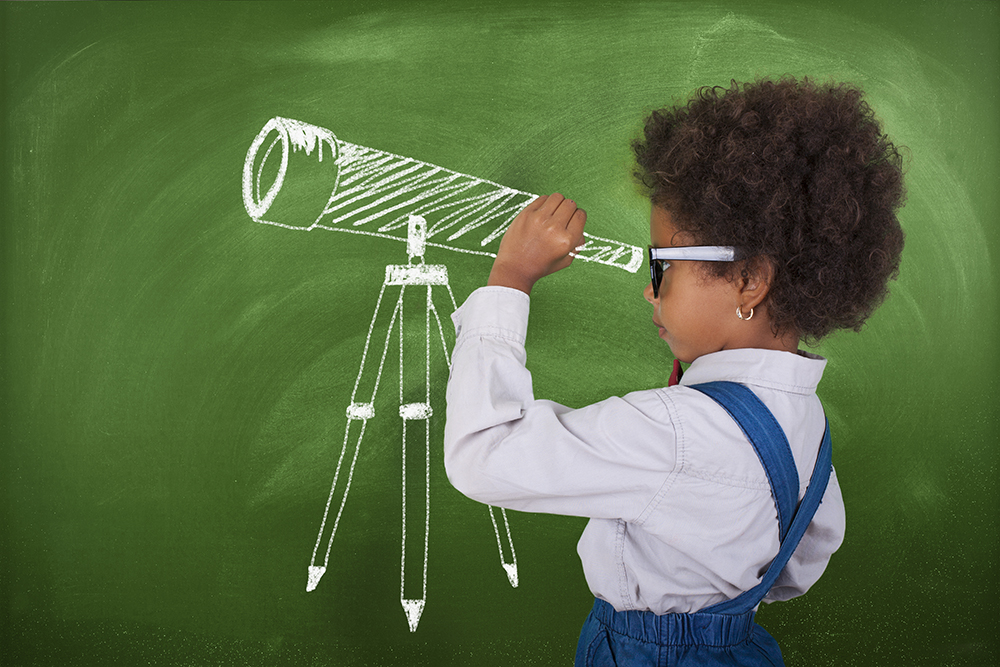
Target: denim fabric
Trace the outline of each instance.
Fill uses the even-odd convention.
[[[777,642],[760,626],[753,622],[754,611],[741,614],[676,614],[656,615],[651,612],[616,612],[610,604],[598,598],[584,625],[578,644],[575,667],[606,667],[669,666],[756,667],[784,665]]]

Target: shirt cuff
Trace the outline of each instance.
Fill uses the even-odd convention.
[[[526,337],[530,299],[528,295],[517,289],[498,286],[487,286],[475,290],[451,317],[456,328],[456,344],[466,337],[489,337],[507,339],[523,345]]]

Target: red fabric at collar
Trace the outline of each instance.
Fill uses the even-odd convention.
[[[668,386],[674,386],[678,384],[682,377],[683,373],[679,360],[675,359],[673,362],[673,368],[672,372],[668,381]]]

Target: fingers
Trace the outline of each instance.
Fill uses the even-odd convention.
[[[568,246],[570,252],[583,245],[585,241],[583,233],[587,215],[583,209],[577,207],[575,201],[566,198],[558,192],[553,194],[540,196],[533,201],[517,216],[512,225],[517,231],[509,230],[505,237],[526,237],[535,235],[544,230],[557,235],[552,239],[559,238],[558,245]]]
[[[527,211],[535,211],[541,209],[548,199],[550,195],[541,195],[527,205],[524,210]]]
[[[554,193],[548,196],[546,200],[539,209],[539,213],[550,220],[554,226],[560,226],[568,229],[573,217],[579,210],[574,200],[567,199],[558,193]]]
[[[571,200],[565,200],[556,211],[555,219],[555,226],[564,228],[566,241],[570,246],[568,253],[571,262],[576,255],[577,249],[583,246],[586,242],[583,232],[587,216],[586,211],[579,207]]]
[[[549,218],[555,223],[567,228],[575,213],[579,210],[574,200],[568,199],[558,193],[554,193],[551,195],[547,196],[544,202],[539,206],[538,210],[540,214]]]
[[[556,211],[566,200],[560,193],[553,193],[545,198],[545,200],[539,208],[538,210],[544,215],[548,216],[552,216]]]
[[[567,230],[576,238],[580,238],[581,245],[583,242],[583,231],[586,221],[587,214],[583,209],[577,208],[572,215],[567,224]]]
[[[574,251],[585,243],[583,232],[587,215],[585,210],[577,207],[575,201],[567,199],[557,192],[545,198],[536,212],[539,222],[544,221],[545,225],[555,230],[561,229],[566,231],[565,242],[572,244],[569,252],[570,262],[575,255]]]

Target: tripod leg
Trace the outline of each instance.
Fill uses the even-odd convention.
[[[353,479],[354,471],[368,419],[374,417],[374,400],[378,387],[394,322],[401,307],[402,292],[392,313],[390,322],[386,330],[386,336],[378,369],[371,392],[371,399],[364,403],[356,402],[359,388],[366,389],[362,384],[367,364],[369,347],[382,307],[382,302],[388,282],[384,282],[380,291],[375,310],[369,329],[358,373],[347,412],[347,425],[345,429],[345,435],[330,491],[308,569],[306,592],[314,591],[326,571],[333,542]],[[317,564],[317,557],[326,532],[331,509],[338,499],[336,514],[331,528],[322,564]],[[350,466],[342,485],[338,488],[344,463],[349,458]],[[357,421],[361,425],[355,428],[358,438],[352,439],[351,432]]]
[[[501,565],[506,573],[511,586],[516,588],[518,585],[518,574],[516,557],[511,536],[510,529],[505,509],[488,506],[490,517],[497,540],[498,549]],[[504,550],[504,543],[502,539],[502,535],[506,537],[506,544],[509,549],[510,559],[505,561]],[[499,513],[503,526],[503,531],[500,530],[496,516]]]
[[[426,603],[430,508],[430,482],[429,415],[418,414],[412,404],[401,406],[403,421],[402,474],[402,525],[400,591],[400,601],[406,615],[410,631],[415,632]],[[416,550],[411,549],[410,560],[411,571],[417,563],[416,559],[422,557],[419,598],[416,593],[416,580],[407,585],[407,560],[408,535],[411,548],[414,541],[418,542]],[[423,458],[407,447],[407,439],[411,445],[423,440]],[[423,498],[419,494],[421,472],[423,484]],[[424,433],[424,438],[418,437],[421,429]],[[422,531],[422,551],[419,541]],[[422,517],[423,531],[419,530]],[[412,493],[415,486],[418,494]]]
[[[488,506],[488,510],[497,542],[500,562],[512,587],[518,587],[518,574],[516,556],[505,509]],[[445,358],[450,369],[450,354],[448,353],[449,345],[441,319],[441,313],[431,300],[428,308],[433,315],[437,326],[437,331],[445,353]],[[449,284],[445,283],[445,288],[450,299],[450,310],[445,311],[448,317],[456,308],[456,303]],[[504,556],[505,545],[510,558]],[[496,516],[500,518],[499,523]],[[502,522],[502,529],[499,527]],[[446,309],[449,304],[445,304]]]
[[[347,498],[352,480],[361,442],[368,419],[353,419],[349,418],[346,429],[342,448],[314,548],[311,563],[308,569],[308,577],[306,591],[310,592],[315,589],[326,570],[333,541]],[[361,422],[360,431],[354,444],[348,474],[340,495],[340,501],[330,534],[329,540],[322,565],[316,565],[316,557],[326,530],[326,525],[336,494],[341,470],[351,442],[351,427],[357,420]]]
[[[422,301],[423,323],[404,332],[403,322],[417,323],[399,316],[400,356],[400,417],[403,423],[402,449],[402,525],[400,598],[411,632],[416,630],[426,602],[430,509],[430,420],[432,413],[430,402],[430,330],[429,285],[426,285],[427,293]],[[407,569],[413,570],[419,564],[421,571],[419,598],[414,580],[407,587]],[[419,549],[411,549],[408,557],[408,544],[420,539],[421,531],[423,539]],[[411,291],[420,296],[420,285],[413,285]],[[419,456],[419,443],[423,444],[423,457]]]

